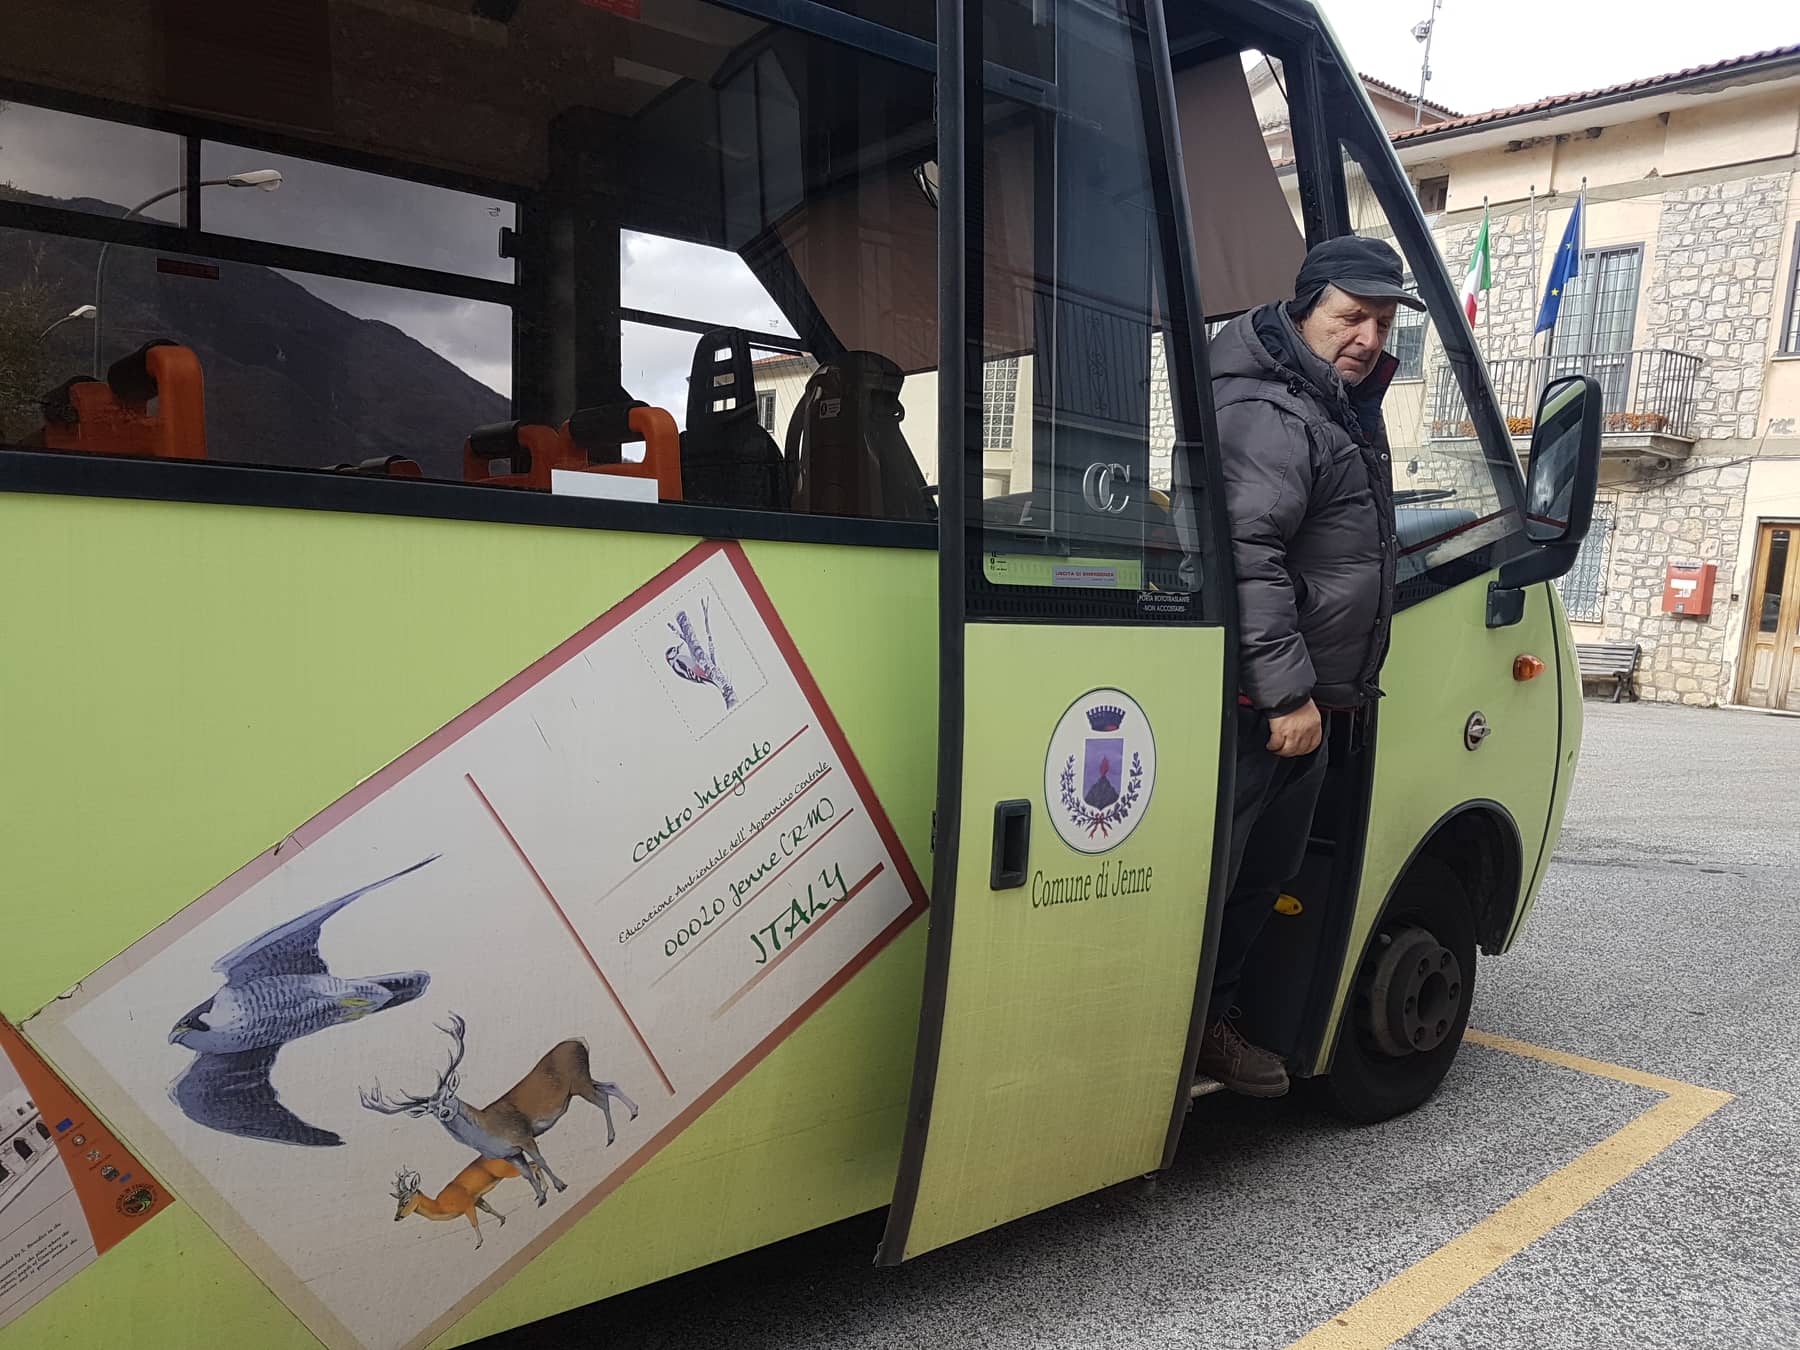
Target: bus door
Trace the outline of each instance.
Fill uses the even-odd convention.
[[[990,51],[984,88],[965,77],[982,66],[978,44],[940,34],[941,483],[943,592],[940,776],[926,982],[907,1136],[881,1260],[886,1265],[1159,1167],[1184,1115],[1215,856],[1222,756],[1228,754],[1227,560],[1216,556],[1205,442],[1191,247],[1168,113],[1166,39],[1138,8],[1055,0],[1034,6],[989,2],[983,15]],[[993,393],[1017,388],[1020,417],[1002,420]]]

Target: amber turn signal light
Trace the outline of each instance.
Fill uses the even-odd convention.
[[[1517,681],[1524,682],[1535,678],[1546,670],[1546,665],[1541,659],[1529,654],[1521,654],[1515,658],[1513,665],[1513,678]]]

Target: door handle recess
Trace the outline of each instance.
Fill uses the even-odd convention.
[[[1025,883],[1030,841],[1030,802],[1026,800],[999,801],[995,806],[994,830],[990,885],[995,891],[1022,887]]]

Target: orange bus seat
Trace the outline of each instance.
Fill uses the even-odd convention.
[[[656,480],[659,501],[682,501],[680,433],[670,412],[653,406],[627,399],[576,411],[561,428],[571,466],[585,471]],[[643,442],[646,454],[641,462],[625,461],[622,452],[623,444]]]
[[[45,419],[43,442],[46,449],[165,458],[206,459],[204,379],[197,355],[190,348],[161,339],[152,341],[110,366],[105,382],[79,376],[65,382],[43,400]]]
[[[552,468],[576,468],[564,439],[555,428],[543,425],[508,422],[487,425],[474,430],[465,442],[463,476],[466,482],[493,486],[550,489]],[[505,466],[496,469],[497,462]]]

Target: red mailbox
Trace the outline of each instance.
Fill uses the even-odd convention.
[[[1672,562],[1667,565],[1662,606],[1663,612],[1688,617],[1705,617],[1710,615],[1716,570],[1714,563]]]

